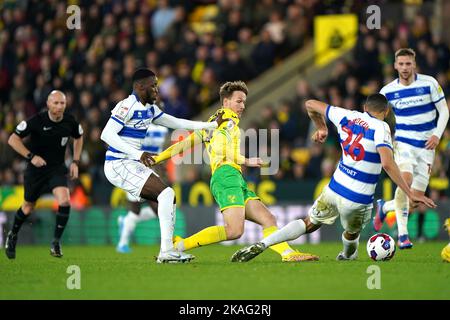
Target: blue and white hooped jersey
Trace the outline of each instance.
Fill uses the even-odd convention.
[[[414,82],[407,86],[402,85],[397,79],[388,84],[381,89],[380,93],[383,94],[392,105],[396,120],[396,127],[395,140],[399,141],[418,148],[425,148],[425,144],[432,134],[437,124],[437,111],[435,104],[444,98],[444,94],[442,89],[433,77],[421,74],[417,74]]]
[[[377,150],[378,147],[388,147],[392,149],[391,133],[389,127],[385,122],[375,118],[366,112],[363,113],[332,106],[328,106],[326,113],[326,118],[332,122],[337,128],[343,153],[338,165],[329,184],[329,188],[341,196],[350,201],[360,204],[370,204],[373,202],[375,190],[382,168],[381,159]]]
[[[163,152],[164,146],[169,129],[166,127],[158,125],[151,123],[147,131],[143,143],[142,141],[142,146],[141,150],[157,154]]]
[[[164,114],[156,105],[143,105],[138,99],[137,94],[133,93],[117,104],[111,112],[112,113],[111,118],[123,126],[122,130],[118,134],[124,141],[128,143],[134,148],[139,150],[143,150],[143,144],[147,135],[147,130],[152,122],[160,117]],[[122,159],[127,158],[127,155],[109,146],[106,153],[106,160]]]

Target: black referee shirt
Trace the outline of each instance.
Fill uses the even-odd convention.
[[[53,122],[49,117],[47,109],[40,112],[29,119],[18,124],[15,130],[16,134],[23,138],[30,135],[30,140],[27,146],[31,152],[43,158],[47,162],[47,167],[60,165],[64,163],[66,147],[71,136],[76,139],[81,137],[83,133],[83,129],[73,116],[67,113],[64,113],[63,118],[60,122]]]

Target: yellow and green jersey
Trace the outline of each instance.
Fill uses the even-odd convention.
[[[240,154],[240,131],[238,126],[239,122],[239,118],[237,114],[231,110],[226,108],[220,108],[209,118],[208,122],[216,121],[220,112],[224,112],[222,118],[226,119],[217,129],[207,129],[200,131],[196,131],[180,142],[173,145],[154,158],[157,164],[184,151],[191,148],[197,144],[204,142],[205,144],[210,161],[212,175],[221,166],[226,164],[235,168],[241,172],[241,164],[245,164],[245,157]]]
[[[212,130],[202,130],[201,134],[202,136],[202,140],[205,144],[210,161],[211,173],[212,175],[221,165],[229,165],[235,168],[241,172],[241,164],[245,163],[245,157],[240,154],[240,131],[238,126],[239,122],[239,118],[237,114],[230,109],[224,108],[220,108],[209,118],[208,122],[216,121],[219,116],[219,113],[224,112],[223,119],[227,119],[217,128]]]

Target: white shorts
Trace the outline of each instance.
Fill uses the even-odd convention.
[[[353,202],[348,200],[337,194],[327,186],[316,200],[311,208],[309,212],[310,221],[315,224],[326,224],[330,225],[334,223],[338,216],[340,216],[341,224],[345,231],[352,233],[359,233],[370,220],[373,206],[373,204],[366,205]]]
[[[401,172],[410,172],[413,176],[413,181],[411,187],[416,190],[425,192],[429,182],[432,167],[435,155],[435,150],[429,150],[422,148],[417,148],[401,142],[395,142],[394,147],[394,158]]]
[[[143,202],[146,200],[140,197],[137,197],[133,195],[129,192],[126,192],[126,197],[128,201],[133,202]]]
[[[130,201],[144,201],[140,196],[142,189],[151,174],[158,175],[153,170],[147,167],[140,162],[133,160],[125,159],[123,160],[109,160],[105,161],[104,168],[105,175],[110,183],[117,187],[118,187],[129,193],[133,200]]]

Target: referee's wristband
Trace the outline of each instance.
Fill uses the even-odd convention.
[[[34,153],[30,152],[26,155],[26,157],[25,158],[29,161],[31,161],[35,155]]]
[[[78,167],[80,164],[80,160],[72,160],[72,163],[75,163]]]

